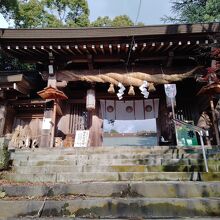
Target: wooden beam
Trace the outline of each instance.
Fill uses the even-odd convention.
[[[111,55],[112,53],[112,46],[113,45],[109,44],[109,49]]]
[[[159,46],[154,50],[155,53],[159,51],[160,51],[160,49],[164,47],[164,42],[161,42]]]
[[[100,48],[103,54],[105,54],[104,47],[101,43]]]
[[[145,52],[150,53],[155,49],[156,45],[156,44],[157,43],[153,42],[150,47],[146,50],[145,51]]]
[[[126,44],[125,51],[127,53],[130,46],[129,44]]]
[[[30,47],[26,47],[26,49],[24,46],[25,51],[26,50],[35,56],[38,56],[39,54],[39,52]]]
[[[62,108],[61,107],[59,103],[57,101],[56,106],[57,104],[56,109],[56,111],[57,115],[62,116],[63,114]]]
[[[167,60],[167,56],[151,56],[147,57],[142,57],[138,58],[135,60],[136,62],[141,61],[150,61],[163,60]],[[183,55],[181,56],[174,56],[173,59],[179,60],[186,59],[184,60],[189,59],[189,56]]]
[[[147,45],[146,43],[143,43],[142,47],[140,51],[141,54],[145,49]]]
[[[79,49],[78,45],[75,45],[74,47],[76,51],[82,55],[83,55],[83,54]]]
[[[163,53],[167,51],[168,49],[172,48],[173,44],[173,42],[169,42],[169,44],[163,48],[160,52]]]
[[[45,100],[39,99],[32,100],[34,99],[30,100],[32,99],[26,99],[24,100],[17,100],[12,103],[13,102],[9,102],[12,104],[15,105],[42,105],[43,104],[44,105],[45,104]]]
[[[108,59],[104,58],[94,58],[93,60],[95,63],[98,62],[96,63],[101,62],[107,62],[105,63],[111,62],[109,63],[114,62],[125,62],[125,60],[120,58],[106,58]]]
[[[93,64],[93,59],[92,55],[88,55],[87,57],[89,70],[93,70],[94,69]]]
[[[59,45],[58,44],[57,49],[63,53],[64,54],[68,55],[68,52],[67,52],[63,49],[61,45]]]
[[[19,47],[18,49],[14,49],[10,46],[7,46],[7,49],[10,53],[10,50],[12,54],[13,53],[20,55],[24,55],[23,54],[20,50],[19,52]]]
[[[23,87],[22,87],[16,83],[13,83],[13,89],[23,94],[28,94],[29,92],[29,90]]]
[[[33,50],[38,52],[39,53],[43,55],[45,55],[45,53],[40,50],[35,46],[32,46],[32,48]]]
[[[83,50],[85,50],[86,54],[90,54],[89,50],[88,50],[86,45],[83,45]]]
[[[174,56],[174,52],[170,51],[172,52],[169,52],[169,54],[166,66],[169,67],[171,67],[173,60]]]
[[[47,53],[51,52],[47,49],[45,49],[45,46],[41,45],[40,48],[41,50],[46,52]]]
[[[97,52],[95,46],[96,45],[92,45],[91,47],[93,52],[96,54],[97,54]]]
[[[29,50],[27,46],[24,46],[23,49],[21,47],[20,50],[21,52],[32,56],[35,57],[36,55],[37,54]]]
[[[66,50],[68,50],[71,54],[75,55],[75,54],[69,45],[66,45]]]
[[[55,53],[55,54],[59,54],[59,52],[58,52],[54,49],[52,45],[51,46],[50,44],[49,49]]]
[[[120,49],[121,45],[119,44],[117,44],[117,52],[120,53]]]

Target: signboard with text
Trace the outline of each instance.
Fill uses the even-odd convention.
[[[88,146],[89,136],[89,130],[77,130],[76,132],[74,144],[74,147],[86,147]]]
[[[166,96],[170,98],[174,98],[176,96],[177,92],[176,88],[176,84],[164,84],[164,85]]]

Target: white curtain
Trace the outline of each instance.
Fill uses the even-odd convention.
[[[136,100],[128,101],[108,100],[100,100],[101,108],[102,115],[103,119],[112,120],[136,120],[151,119],[156,118],[158,117],[159,103],[159,99],[148,99],[146,100]]]
[[[135,118],[135,110],[134,101],[116,101],[116,119],[119,120],[134,120]]]

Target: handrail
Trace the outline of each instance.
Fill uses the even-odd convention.
[[[206,171],[207,173],[208,171],[208,167],[206,154],[205,149],[203,138],[203,136],[207,136],[206,130],[197,126],[189,124],[189,123],[176,119],[172,119],[174,123],[178,123],[186,126],[187,127],[192,129],[199,134],[201,144],[203,155]]]

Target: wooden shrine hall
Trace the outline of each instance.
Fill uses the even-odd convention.
[[[35,65],[35,71],[5,69],[0,71],[0,135],[9,138],[11,147],[72,147],[76,145],[76,141],[87,137],[88,141],[86,146],[103,146],[104,130],[104,120],[109,126],[118,120],[122,123],[127,120],[133,121],[138,120],[148,124],[147,120],[155,119],[157,142],[159,144],[161,136],[170,143],[176,144],[172,129],[172,122],[170,102],[164,91],[164,84],[176,84],[177,92],[175,99],[175,109],[176,117],[184,121],[190,121],[196,124],[198,120],[200,112],[208,106],[208,99],[206,95],[196,96],[202,85],[196,79],[204,74],[207,67],[212,66],[212,60],[200,56],[203,50],[209,50],[220,43],[220,23],[211,23],[209,24],[144,26],[140,27],[104,28],[56,29],[0,29],[0,52],[16,58],[21,62]],[[115,137],[120,138],[118,133]]]

